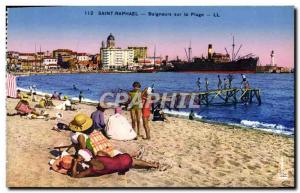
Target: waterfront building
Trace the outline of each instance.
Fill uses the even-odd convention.
[[[19,55],[18,59],[23,60],[35,60],[36,58],[35,54],[33,53],[19,53]]]
[[[18,70],[19,68],[18,61],[19,63],[19,52],[12,51],[8,51],[6,55],[7,67],[7,69],[12,70]]]
[[[53,50],[52,55],[54,58],[58,58],[60,56],[67,56],[73,58],[77,57],[76,56],[76,53],[69,49],[55,49],[57,50]]]
[[[134,61],[137,62],[138,62],[139,59],[143,58],[147,58],[147,47],[128,47],[128,49],[130,49],[134,50]]]
[[[101,65],[102,69],[107,69],[105,70],[112,69],[126,69],[134,63],[134,50],[132,49],[123,49],[115,47],[115,37],[111,34],[107,37],[107,41],[106,48],[103,42],[102,41],[102,45],[100,49],[100,53]]]
[[[77,53],[76,58],[79,62],[84,61],[90,61],[91,60],[90,56],[89,56],[85,53]]]
[[[58,69],[59,67],[57,63],[57,59],[52,57],[45,57],[43,60],[43,66],[46,70],[49,69]]]
[[[105,69],[116,69],[127,68],[128,66],[133,64],[134,52],[134,51],[129,49],[113,48],[106,48],[101,50],[101,60],[102,68]]]

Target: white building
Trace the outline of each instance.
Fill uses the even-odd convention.
[[[78,61],[90,61],[91,59],[88,55],[84,54],[77,54],[76,58],[77,58]]]
[[[20,53],[18,58],[21,60],[35,60],[35,58],[36,58],[34,53]]]
[[[44,58],[43,61],[43,65],[45,68],[46,69],[58,69],[59,67],[57,63],[57,59],[56,58],[52,58],[48,57],[50,58]]]
[[[102,44],[100,51],[100,55],[102,67],[104,69],[115,69],[126,68],[133,65],[134,61],[134,50],[132,49],[126,49],[116,48],[115,45],[115,38],[111,33],[107,38],[107,43],[106,48],[103,41]]]
[[[106,49],[101,49],[101,58],[102,68],[105,69],[117,69],[126,67],[132,65],[134,61],[134,50],[130,49],[112,48],[104,48]]]

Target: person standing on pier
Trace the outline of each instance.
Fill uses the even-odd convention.
[[[241,74],[242,78],[242,81],[245,82],[246,80],[246,76],[243,74]]]
[[[209,82],[207,77],[206,76],[205,81],[206,91],[210,90],[208,89],[209,83]]]
[[[220,90],[222,86],[222,81],[220,77],[220,75],[218,75],[218,90]]]
[[[224,87],[222,88],[227,89],[228,81],[228,79],[224,78]]]
[[[200,78],[198,78],[196,82],[196,84],[200,92],[201,85]]]
[[[231,88],[233,77],[230,73],[228,76],[229,86],[228,84],[229,88]]]
[[[246,76],[243,74],[241,74],[242,78],[241,88],[245,85],[247,80],[246,81]]]

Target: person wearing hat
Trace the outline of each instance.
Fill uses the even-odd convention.
[[[102,107],[100,103],[99,102],[96,108],[96,112],[95,110],[91,115],[92,116],[90,116],[93,121],[93,123],[92,127],[95,129],[100,131],[105,135],[104,129],[106,125],[105,123],[104,114],[105,108]]]
[[[75,115],[74,119],[70,122],[69,127],[70,130],[74,132],[72,133],[71,134],[71,140],[74,145],[76,152],[80,149],[86,149],[87,147],[87,140],[89,137],[88,135],[94,131],[94,130],[92,127],[93,123],[92,119],[85,114],[81,113],[80,113],[76,115]]]
[[[115,173],[124,174],[132,168],[141,169],[149,169],[154,168],[158,169],[160,165],[158,162],[148,162],[141,160],[133,158],[127,153],[123,154],[119,154],[113,157],[108,156],[104,154],[100,156],[93,157],[92,153],[87,149],[80,149],[78,152],[78,156],[73,161],[72,170],[68,174],[75,178],[98,176]],[[83,164],[81,163],[85,163],[90,166],[86,169],[80,172],[78,169],[78,164]]]
[[[76,115],[75,115],[74,119],[71,121],[68,127],[72,132],[70,137],[74,148],[76,148],[75,149],[77,153],[79,149],[88,149],[95,155],[101,154],[105,151],[107,155],[114,156],[120,153],[122,153],[114,147],[102,133],[102,132],[98,131],[93,128],[93,120],[85,114],[81,113],[80,113]],[[136,157],[140,156],[142,148],[136,152],[132,152],[131,155],[132,156]]]

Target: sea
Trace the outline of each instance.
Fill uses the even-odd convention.
[[[28,90],[30,86],[36,85],[38,93],[43,94],[47,93],[52,94],[55,90],[76,100],[81,90],[84,96],[84,100],[88,102],[97,102],[103,93],[115,91],[119,89],[130,90],[134,81],[140,81],[142,88],[154,86],[155,92],[197,92],[198,88],[196,84],[197,79],[200,78],[201,85],[200,89],[205,90],[205,78],[209,79],[209,89],[216,89],[218,81],[218,74],[190,73],[158,72],[159,73],[107,73],[81,74],[58,74],[21,76],[17,77],[17,87],[23,90]],[[250,104],[246,103],[242,104],[221,106],[202,106],[198,109],[193,109],[196,114],[196,118],[208,122],[221,123],[246,127],[284,135],[294,135],[295,121],[295,85],[294,74],[279,74],[259,73],[257,74],[245,74],[252,88],[259,88],[261,96],[261,106],[254,102]],[[177,116],[188,117],[189,111],[185,109],[177,111],[165,109],[165,112]],[[232,87],[240,87],[242,79],[240,74],[233,74]],[[228,74],[220,74],[222,81]]]

